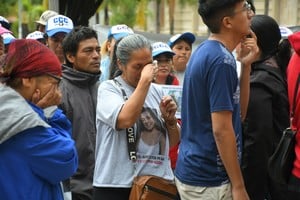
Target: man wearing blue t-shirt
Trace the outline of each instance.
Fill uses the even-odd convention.
[[[246,1],[240,0],[225,0],[221,1],[217,0],[199,0],[199,7],[198,11],[211,33],[208,39],[204,42],[196,49],[191,58],[185,74],[182,99],[182,133],[179,154],[175,173],[177,186],[182,200],[195,199],[212,199],[216,200],[220,199],[248,200],[249,198],[246,192],[239,164],[241,157],[241,144],[242,140],[241,129],[241,120],[245,115],[247,108],[249,93],[249,78],[251,67],[251,63],[257,58],[258,52],[255,35],[250,29],[250,23],[251,19],[254,14],[250,6]],[[237,76],[235,59],[231,53],[236,47],[241,42],[238,54],[238,58],[242,65],[241,81]]]

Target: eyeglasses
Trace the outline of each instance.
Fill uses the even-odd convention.
[[[56,81],[57,79],[57,84],[59,84],[61,82],[62,78],[58,76],[54,75],[50,73],[47,73],[45,74],[55,79]]]
[[[251,14],[252,12],[252,8],[250,4],[246,1],[245,2],[242,9],[238,11],[234,11],[233,14],[234,15],[241,12],[247,11],[247,14]]]

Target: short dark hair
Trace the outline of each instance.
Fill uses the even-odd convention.
[[[83,26],[77,26],[79,27],[75,27],[70,33],[69,32],[63,40],[62,45],[64,53],[67,66],[71,66],[72,65],[68,60],[66,56],[67,53],[69,53],[72,55],[76,55],[77,51],[78,51],[79,43],[84,40],[88,39],[95,38],[98,40],[98,37],[96,31],[91,28]]]
[[[232,15],[234,11],[235,5],[240,2],[245,1],[243,0],[199,0],[198,8],[198,12],[201,17],[203,21],[212,33],[219,33],[221,25],[222,19],[226,16]]]

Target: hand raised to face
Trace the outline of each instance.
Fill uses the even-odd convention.
[[[52,85],[49,91],[43,96],[40,89],[36,89],[34,93],[33,94],[32,99],[32,103],[36,104],[38,106],[43,109],[54,105],[59,105],[61,101],[62,95],[57,85]]]

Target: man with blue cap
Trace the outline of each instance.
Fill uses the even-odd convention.
[[[175,75],[179,78],[181,86],[183,84],[184,74],[186,67],[192,52],[192,44],[194,43],[195,39],[195,35],[189,32],[186,32],[181,34],[177,34],[173,36],[169,39],[168,44],[174,52],[176,54],[173,58],[173,63],[174,65]]]
[[[46,31],[45,36],[46,40],[46,44],[57,56],[62,64],[64,64],[65,60],[62,47],[62,41],[66,35],[67,34],[74,28],[73,23],[71,19],[70,18],[63,15],[56,15],[48,19],[46,26]]]

